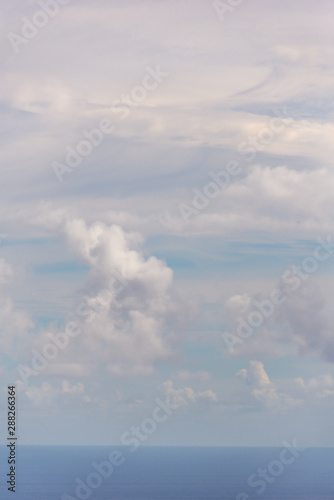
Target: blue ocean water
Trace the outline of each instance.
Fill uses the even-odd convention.
[[[8,492],[5,478],[8,471],[7,456],[8,452],[5,447],[0,447],[1,473],[0,498],[20,500],[172,500],[245,500],[251,499],[268,500],[334,500],[334,448],[309,448],[301,452],[295,457],[287,452],[284,456],[284,464],[279,460],[281,448],[187,447],[140,447],[134,453],[123,447],[56,447],[22,446],[18,448],[16,470],[16,493]],[[259,478],[258,469],[265,470],[265,478]],[[104,461],[104,468],[97,472],[93,462],[99,467]],[[252,475],[251,485],[247,484],[247,480]],[[114,461],[113,468],[110,460]]]

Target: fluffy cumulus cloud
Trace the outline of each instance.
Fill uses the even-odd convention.
[[[227,299],[224,305],[228,326],[223,335],[225,341],[225,345],[233,355],[242,357],[255,356],[277,357],[287,355],[293,347],[302,358],[306,355],[315,355],[321,360],[334,362],[334,341],[332,331],[333,312],[330,299],[321,289],[314,275],[322,263],[313,256],[318,254],[325,258],[327,253],[316,252],[322,247],[318,244],[313,252],[301,259],[300,263],[294,266],[288,266],[274,286],[266,294],[260,293],[234,295]],[[329,244],[329,252],[333,252]]]
[[[146,259],[138,249],[140,238],[135,234],[127,234],[118,226],[109,226],[99,223],[89,227],[81,220],[72,220],[67,222],[65,230],[70,246],[91,268],[89,279],[84,289],[84,300],[87,310],[94,310],[94,319],[84,327],[83,340],[92,355],[96,354],[107,366],[108,371],[114,375],[139,374],[143,375],[151,373],[153,363],[167,358],[170,353],[162,334],[165,317],[168,309],[169,293],[173,275],[172,270],[162,261],[152,256]]]
[[[43,382],[39,384],[27,387],[19,380],[16,384],[20,394],[23,398],[24,405],[31,403],[35,407],[46,407],[46,409],[52,406],[56,408],[58,404],[62,405],[69,401],[69,399],[73,402],[91,403],[91,398],[86,393],[85,386],[80,382],[75,385],[71,385],[68,380],[63,379],[60,383],[55,385],[48,382]]]
[[[333,399],[334,393],[334,379],[332,374],[327,374],[325,375],[320,375],[316,377],[306,380],[301,377],[296,378],[294,381],[296,389],[300,391],[300,393],[307,397],[311,397],[313,399],[322,399],[329,398]]]
[[[151,256],[145,256],[141,250],[142,238],[138,233],[126,233],[120,226],[97,223],[89,225],[82,219],[76,219],[67,215],[59,219],[50,213],[49,227],[61,232],[66,239],[70,249],[78,260],[89,266],[88,278],[78,292],[77,303],[75,307],[75,321],[71,323],[76,339],[67,337],[67,344],[59,354],[59,358],[49,362],[45,368],[45,372],[50,375],[59,375],[86,376],[94,370],[103,369],[111,377],[146,376],[153,373],[154,365],[170,359],[173,355],[164,333],[166,319],[172,308],[170,293],[174,273],[163,261]],[[46,352],[51,339],[56,339],[66,335],[66,326],[65,331],[53,328],[49,331],[45,330],[34,336],[31,347],[40,354]]]
[[[230,405],[229,409],[234,412],[251,412],[288,413],[296,418],[300,418],[301,413],[306,411],[311,413],[320,412],[331,411],[334,399],[334,381],[332,373],[321,374],[307,379],[302,377],[288,378],[270,379],[262,361],[251,360],[246,368],[239,370],[235,375],[244,385],[237,389],[233,400],[234,406]]]
[[[170,397],[172,402],[177,405],[185,405],[187,406],[192,403],[197,403],[205,405],[209,405],[217,402],[218,400],[217,394],[213,390],[200,391],[196,391],[190,387],[186,387],[178,389],[175,389],[171,380],[167,380],[169,381],[164,382],[163,387],[166,396]]]
[[[208,172],[201,181],[193,184],[193,190],[184,194],[183,204],[175,204],[165,216],[161,215],[161,221],[175,233],[180,233],[186,229],[190,234],[213,235],[223,234],[227,236],[232,231],[240,238],[249,231],[265,231],[272,234],[278,234],[284,238],[291,237],[297,232],[305,237],[314,238],[318,235],[332,230],[331,214],[333,209],[333,203],[330,186],[334,184],[333,169],[322,164],[313,169],[309,168],[304,170],[288,165],[269,166],[266,160],[261,164],[242,165],[244,160],[240,159],[240,173],[228,182],[222,182],[226,175],[226,165],[214,171],[221,179],[221,185],[215,181],[215,187],[208,188],[213,179]],[[196,189],[197,196],[193,193]]]
[[[249,386],[250,394],[254,401],[260,405],[276,411],[281,409],[286,410],[301,404],[301,400],[297,400],[286,394],[281,392],[269,378],[265,370],[262,362],[256,361],[250,361],[248,369],[242,369],[235,375],[245,381],[248,386]]]
[[[224,310],[226,314],[227,325],[223,334],[224,346],[232,356],[245,357],[262,356],[269,357],[283,356],[288,353],[283,341],[281,332],[277,328],[277,319],[281,305],[274,304],[270,303],[262,308],[261,304],[268,303],[268,298],[257,293],[253,294],[246,293],[233,295],[227,299],[224,305]],[[284,338],[288,343],[288,338]]]
[[[325,361],[334,363],[334,341],[332,323],[332,313],[329,298],[311,278],[301,282],[298,288],[293,291],[284,284],[281,283],[281,288],[285,291],[287,298],[281,309],[277,312],[278,321],[285,326],[284,332],[282,334],[282,339],[292,342],[298,346],[299,353],[302,355],[309,354],[315,354]]]

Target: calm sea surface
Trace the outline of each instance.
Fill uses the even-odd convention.
[[[6,482],[6,475],[8,471],[7,456],[8,451],[4,447],[0,447],[1,475],[0,499],[8,500],[72,500],[76,499],[107,500],[244,500],[250,499],[267,500],[334,500],[334,448],[311,448],[300,452],[298,458],[287,452],[283,456],[284,465],[280,459],[281,448],[248,448],[142,447],[131,453],[128,448],[98,447],[40,447],[20,446],[18,450],[16,477],[16,493],[8,492]],[[265,477],[260,477],[257,469],[264,470]],[[112,467],[111,460],[118,464]]]

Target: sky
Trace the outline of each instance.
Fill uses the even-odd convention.
[[[333,446],[334,383],[333,290],[334,257],[333,88],[333,2],[326,0],[226,0],[79,0],[0,0],[2,14],[0,24],[1,195],[0,200],[0,412],[5,419],[8,384],[16,384],[18,396],[18,425],[21,444],[122,445],[139,428],[141,445],[234,446],[280,446],[283,441],[296,439],[302,446]]]

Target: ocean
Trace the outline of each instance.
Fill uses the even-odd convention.
[[[275,448],[210,447],[141,447],[134,451],[121,447],[105,447],[21,446],[17,448],[15,471],[15,493],[7,490],[6,477],[9,467],[7,462],[8,448],[2,446],[0,450],[1,470],[1,481],[0,498],[6,500],[168,500],[324,500],[334,500],[334,448],[309,448],[304,450]]]

